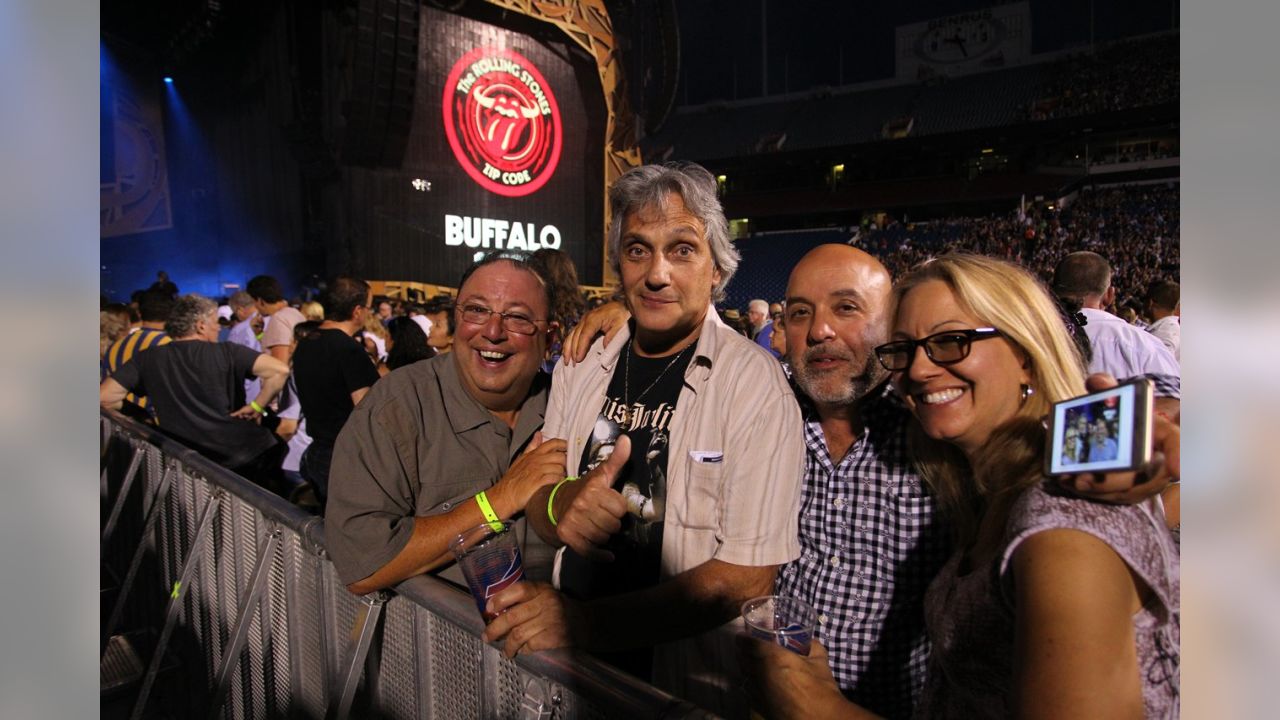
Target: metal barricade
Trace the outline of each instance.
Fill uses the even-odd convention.
[[[509,660],[479,638],[484,626],[467,592],[429,576],[414,577],[391,591],[358,598],[344,589],[326,556],[322,521],[154,430],[111,411],[102,411],[103,577],[119,578],[102,626],[101,649],[105,654],[114,632],[146,626],[159,631],[135,699],[132,717],[142,717],[165,661],[178,664],[181,689],[163,688],[180,697],[182,716],[217,718],[560,718],[706,718],[709,714],[579,652],[557,650]]]

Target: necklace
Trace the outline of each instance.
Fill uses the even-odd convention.
[[[628,343],[624,357],[624,399],[622,415],[622,424],[624,428],[629,427],[632,419],[631,403],[629,399],[629,359],[632,352],[630,343]],[[635,399],[638,404],[643,398],[662,378],[671,367],[695,344],[691,343],[678,353],[672,359],[657,376]]]

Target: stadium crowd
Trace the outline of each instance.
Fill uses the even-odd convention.
[[[1085,189],[1066,207],[1032,206],[1025,211],[985,217],[958,217],[915,224],[890,219],[883,228],[873,227],[859,231],[853,243],[878,257],[897,278],[926,259],[949,252],[966,252],[996,257],[1023,265],[1043,281],[1050,282],[1056,263],[1069,252],[1088,249],[1109,259],[1120,306],[1131,306],[1138,310],[1148,288],[1158,280],[1178,281],[1180,264],[1179,219],[1179,190],[1177,186],[1164,183]]]
[[[1176,187],[1152,185],[1087,190],[1066,208],[868,229],[850,243],[818,246],[791,269],[785,297],[714,311],[739,265],[711,174],[694,164],[634,168],[612,186],[608,255],[621,280],[617,302],[589,311],[569,259],[557,251],[484,257],[461,276],[456,294],[418,304],[374,295],[365,281],[341,276],[324,283],[314,308],[293,307],[277,278],[261,274],[223,303],[186,293],[164,276],[125,303],[101,307],[100,404],[150,422],[245,477],[325,516],[327,546],[340,578],[352,593],[365,594],[427,572],[462,584],[446,543],[469,527],[511,519],[523,547],[526,578],[488,599],[486,638],[512,654],[581,647],[674,694],[727,717],[747,717],[748,703],[767,716],[971,717],[1053,712],[1089,717],[1118,711],[1176,717],[1179,705],[1177,496],[1180,377],[1177,353],[1178,198]],[[1127,379],[1154,381],[1153,462],[1132,470],[1046,478],[1044,417],[1054,404]],[[727,626],[748,598],[776,592],[813,605],[820,619],[808,655],[737,635]],[[1149,331],[1109,313],[1127,300],[1153,324]]]
[[[1179,96],[1179,48],[1177,35],[1164,35],[1141,40],[1118,43],[1094,53],[1069,57],[1051,64],[1037,98],[1026,110],[1029,120],[1045,120],[1102,113],[1177,101]]]

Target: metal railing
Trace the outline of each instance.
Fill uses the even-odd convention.
[[[163,691],[181,716],[248,718],[527,718],[709,717],[702,711],[580,652],[554,651],[508,659],[480,639],[484,626],[468,593],[430,576],[411,578],[390,591],[357,598],[345,589],[326,556],[322,521],[150,428],[110,411],[102,412],[102,552],[104,584],[117,577],[101,627],[100,650],[106,655],[113,633],[132,628],[152,628],[156,638],[138,688],[132,717],[142,717],[167,661]]]

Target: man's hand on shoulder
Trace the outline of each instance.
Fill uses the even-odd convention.
[[[631,314],[621,302],[613,301],[600,306],[588,312],[573,328],[562,345],[562,355],[567,365],[572,365],[582,361],[597,337],[604,336],[606,344],[612,340],[631,318]]]
[[[621,518],[627,513],[627,502],[612,486],[629,458],[631,446],[629,438],[623,434],[618,439],[612,454],[583,478],[562,485],[554,498],[554,513],[557,520],[556,532],[558,539],[581,556],[596,560],[613,560],[612,553],[600,549],[621,527]]]

